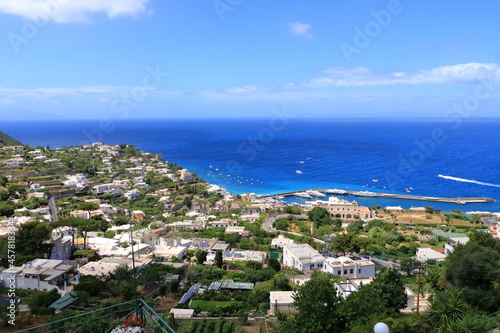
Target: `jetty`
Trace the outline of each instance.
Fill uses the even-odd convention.
[[[485,197],[465,197],[449,198],[443,197],[425,196],[421,196],[401,194],[386,193],[376,192],[369,192],[368,191],[369,195],[362,195],[363,191],[359,191],[345,190],[343,194],[335,193],[329,193],[330,189],[312,189],[313,191],[317,191],[326,194],[330,194],[335,196],[340,195],[350,195],[362,197],[369,197],[373,198],[376,197],[396,199],[402,199],[422,201],[428,201],[448,203],[462,204],[475,203],[490,203],[495,201],[494,199]],[[301,191],[296,191],[274,194],[265,195],[261,195],[261,197],[275,197],[279,196],[283,197],[294,196],[298,193],[308,192],[312,190],[299,190]],[[316,197],[312,196],[311,199]]]

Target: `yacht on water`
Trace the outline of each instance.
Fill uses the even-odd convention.
[[[302,174],[303,172],[299,170],[296,170],[297,175],[298,174]]]
[[[300,197],[306,198],[310,198],[313,197],[309,194],[305,192],[297,192],[293,195]]]
[[[314,190],[307,190],[306,193],[312,196],[319,197],[325,197],[326,195],[318,191]]]

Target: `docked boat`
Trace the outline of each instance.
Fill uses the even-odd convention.
[[[309,194],[305,192],[298,192],[294,194],[296,196],[305,198],[309,198],[313,197]]]
[[[358,196],[374,197],[378,195],[374,192],[366,191],[356,191],[358,192],[354,192],[351,194]]]
[[[312,196],[319,197],[325,197],[326,195],[318,191],[314,190],[309,190],[307,191],[306,192],[306,193]]]

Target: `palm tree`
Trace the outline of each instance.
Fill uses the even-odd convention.
[[[490,326],[488,320],[484,317],[480,315],[472,313],[467,313],[457,320],[451,323],[449,332],[460,333],[485,333],[490,332]]]
[[[433,327],[434,325],[434,332],[445,333],[484,333],[489,332],[489,324],[488,320],[480,315],[473,312],[470,305],[466,303],[463,299],[461,291],[455,287],[451,287],[441,292],[437,293],[431,304],[429,311],[429,318]]]
[[[431,321],[439,327],[447,332],[452,322],[456,321],[467,313],[470,308],[468,304],[463,301],[462,295],[459,289],[454,287],[451,287],[441,292],[437,293],[431,303],[429,314]]]

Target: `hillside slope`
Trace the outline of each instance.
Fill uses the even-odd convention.
[[[0,131],[0,146],[19,146],[23,145],[23,143]]]

